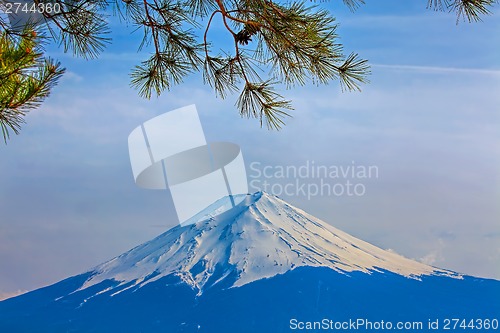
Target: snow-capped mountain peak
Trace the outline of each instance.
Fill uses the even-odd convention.
[[[197,223],[173,228],[158,237],[135,248],[93,269],[90,277],[79,290],[88,288],[106,280],[116,281],[114,285],[99,293],[112,291],[114,295],[131,288],[138,288],[166,276],[173,275],[177,276],[201,294],[204,289],[224,281],[235,287],[244,285],[254,281],[278,275],[302,266],[327,267],[345,275],[356,270],[367,273],[388,271],[411,278],[418,278],[423,275],[445,275],[460,278],[456,273],[435,268],[403,257],[397,254],[379,248],[345,233],[274,196],[260,192],[247,196],[240,205],[225,213],[214,217],[220,206],[228,203],[223,201],[218,202],[196,215]]]

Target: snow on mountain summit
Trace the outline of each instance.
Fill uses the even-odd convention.
[[[302,266],[328,267],[342,274],[348,274],[353,271],[361,271],[367,273],[387,271],[412,278],[418,278],[423,275],[435,275],[458,276],[454,272],[438,269],[403,257],[397,254],[379,248],[356,238],[290,205],[278,198],[265,193],[258,192],[247,196],[240,205],[225,213],[214,217],[218,206],[228,204],[224,202],[218,202],[196,215],[197,223],[172,228],[163,234],[93,269],[90,277],[79,290],[88,288],[106,280],[111,280],[117,283],[100,292],[111,291],[116,294],[131,288],[139,288],[166,276],[173,275],[177,276],[201,294],[204,289],[227,280],[235,287],[244,285],[254,281],[278,275]]]

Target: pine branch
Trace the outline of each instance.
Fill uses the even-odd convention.
[[[21,37],[14,38],[4,31],[0,36],[0,83],[2,87],[0,91],[0,125],[5,144],[10,136],[10,131],[18,135],[25,116],[30,110],[36,108],[49,96],[52,89],[57,83],[64,72],[59,63],[44,57],[41,51],[41,38],[32,30],[24,30],[20,35]]]
[[[353,12],[359,8],[360,6],[365,4],[365,0],[343,0],[344,4]]]
[[[338,79],[342,91],[359,91],[370,73],[369,64],[355,53],[345,56],[337,34],[337,23],[331,13],[316,6],[310,6],[306,0],[277,1],[267,0],[43,0],[45,3],[59,4],[62,11],[43,14],[45,19],[22,31],[10,28],[4,17],[0,17],[1,44],[0,49],[0,109],[0,125],[5,141],[10,131],[18,133],[27,111],[39,105],[46,98],[64,70],[54,61],[43,57],[39,36],[47,33],[67,51],[84,58],[97,58],[108,42],[109,25],[107,21],[110,7],[113,14],[142,31],[143,37],[138,49],[150,54],[131,71],[131,85],[145,98],[163,93],[192,73],[201,71],[205,82],[213,88],[216,95],[225,98],[232,93],[240,91],[236,104],[241,116],[259,119],[261,124],[273,129],[281,128],[292,105],[275,90],[281,83],[287,88],[311,83],[323,85]],[[491,8],[499,0],[427,0],[427,9],[456,12],[457,22],[462,19],[474,22],[491,13]],[[213,53],[210,34],[217,21],[226,31],[226,47]],[[365,0],[342,0],[352,12],[364,4]],[[37,5],[41,0],[34,0]]]
[[[366,60],[360,59],[357,54],[351,53],[344,62],[341,66],[336,68],[338,72],[341,86],[343,91],[361,91],[360,84],[368,82],[366,77],[370,72],[370,68]]]
[[[149,60],[142,62],[142,65],[136,66],[131,75],[131,86],[139,90],[139,94],[144,97],[150,99],[153,91],[159,96],[164,91],[170,89],[173,84],[178,84],[182,82],[183,77],[190,73],[193,69],[190,63],[184,62],[175,54],[167,52],[160,52],[153,55]]]
[[[457,14],[457,25],[461,18],[468,20],[468,22],[477,22],[482,20],[480,16],[492,14],[489,8],[495,4],[499,2],[495,0],[454,0],[450,7],[450,11],[455,11]]]
[[[482,16],[491,14],[490,8],[497,4],[498,4],[498,0],[428,0],[427,9],[433,9],[437,11],[443,11],[447,10],[450,12],[455,12],[457,16],[457,25],[461,19],[466,20],[470,23],[473,22],[477,22],[482,20]]]
[[[291,103],[290,101],[284,100],[282,96],[275,92],[269,82],[265,82],[261,83],[246,83],[237,103],[238,108],[242,116],[258,118],[262,126],[265,119],[268,129],[274,129],[279,130],[285,123],[283,118],[291,116],[285,110],[292,110]]]
[[[43,16],[48,20],[46,27],[51,34],[53,39],[63,46],[65,52],[71,51],[75,56],[79,56],[87,59],[98,57],[110,40],[106,35],[110,32],[106,19],[107,15],[103,12],[107,5],[107,0],[68,0],[64,1],[58,0],[53,1],[60,5],[61,11],[54,13],[43,12]],[[39,5],[41,0],[33,0],[35,4]],[[50,25],[51,22],[54,26]]]

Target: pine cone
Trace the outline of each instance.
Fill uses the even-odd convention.
[[[252,39],[251,37],[257,33],[260,29],[260,24],[256,22],[252,21],[247,22],[244,27],[240,32],[236,34],[235,38],[237,42],[243,45],[247,45]]]
[[[246,29],[244,29],[242,30],[236,34],[235,38],[236,42],[241,44],[244,45],[248,45],[248,44],[251,40],[252,42],[251,35]]]

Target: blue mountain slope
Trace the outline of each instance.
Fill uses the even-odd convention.
[[[347,323],[351,332],[373,332],[376,325],[391,323],[394,332],[399,321],[415,326],[410,331],[451,332],[445,329],[446,319],[486,320],[498,320],[500,316],[500,281],[475,278],[424,265],[380,249],[340,231],[300,210],[266,194],[257,194],[248,197],[236,212],[184,227],[177,227],[85,273],[17,297],[0,302],[0,332],[205,332],[209,333],[250,332],[294,332],[304,325],[323,325],[307,332],[335,331],[335,324]],[[439,329],[428,329],[429,321],[439,320]]]
[[[485,319],[499,318],[500,310],[499,300],[500,285],[499,281],[465,277],[461,280],[432,276],[419,280],[405,278],[388,272],[369,274],[356,272],[348,276],[326,268],[302,267],[282,275],[256,281],[237,288],[226,288],[222,285],[211,288],[201,296],[176,277],[166,277],[134,291],[113,296],[103,293],[80,305],[94,291],[88,290],[74,294],[61,303],[53,300],[61,294],[82,282],[85,276],[75,277],[19,297],[0,302],[0,332],[229,332],[292,332],[293,322],[320,321],[327,319],[338,322],[364,320],[374,323],[382,320],[396,324],[400,322],[421,322],[425,332],[429,321],[439,319],[442,327],[446,318]],[[370,333],[369,327],[361,326],[356,331]]]

